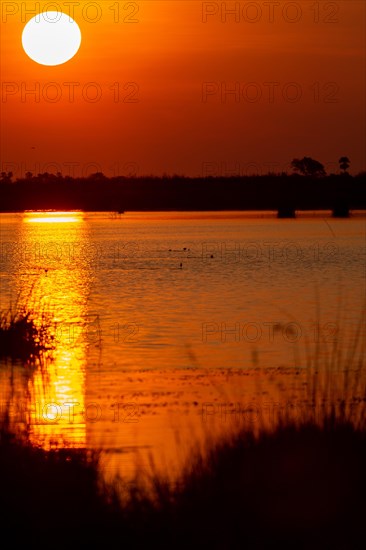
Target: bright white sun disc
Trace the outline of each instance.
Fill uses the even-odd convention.
[[[24,28],[22,36],[22,44],[25,51],[30,58],[36,62],[43,65],[52,66],[63,64],[75,56],[80,47],[81,41],[81,32],[77,23],[68,15],[61,12],[48,11],[39,14],[34,17],[28,22]]]

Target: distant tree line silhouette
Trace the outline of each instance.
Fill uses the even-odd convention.
[[[306,176],[317,177],[326,177],[326,172],[324,166],[320,162],[309,157],[304,157],[301,159],[293,159],[291,165],[294,171]],[[350,166],[350,161],[348,157],[344,156],[339,159],[338,164],[339,162],[341,173],[348,174],[347,170]]]
[[[364,172],[354,176],[349,175],[350,159],[344,156],[339,159],[340,173],[327,175],[323,166],[320,162],[309,157],[292,160],[293,173],[270,173],[263,175],[225,177],[221,176],[191,177],[176,175],[128,177],[123,176],[109,177],[100,172],[82,178],[52,174],[47,172],[34,175],[30,172],[15,180],[12,172],[0,172],[1,198],[1,212],[48,209],[67,210],[79,209],[92,211],[161,210],[284,210],[282,211],[328,209],[366,209],[366,176]]]

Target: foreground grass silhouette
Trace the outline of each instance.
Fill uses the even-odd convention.
[[[38,326],[35,322],[35,312],[30,308],[20,304],[21,297],[19,295],[15,303],[6,310],[0,311],[0,358],[7,358],[13,361],[20,360],[24,363],[34,363],[42,358],[44,352],[50,349],[54,346],[53,338],[50,334],[50,324],[45,312],[40,312]]]
[[[309,420],[296,424],[289,421],[280,422],[273,432],[262,433],[257,437],[248,429],[244,428],[211,445],[203,455],[198,449],[178,480],[172,485],[160,474],[152,474],[150,489],[141,477],[121,490],[121,482],[109,485],[102,481],[98,469],[98,454],[80,450],[59,450],[45,451],[16,440],[8,431],[6,420],[2,423],[0,440],[1,530],[2,536],[8,535],[13,544],[35,544],[39,547],[91,547],[111,545],[138,547],[159,543],[164,547],[225,548],[261,548],[276,545],[290,548],[361,548],[366,542],[365,518],[366,514],[366,430],[337,415],[336,409],[323,417],[321,423]]]
[[[9,410],[5,410],[0,417],[0,526],[3,539],[8,538],[12,547],[63,548],[127,547],[142,548],[158,544],[164,548],[244,548],[349,549],[366,547],[366,396],[363,329],[364,323],[362,318],[353,344],[348,348],[337,340],[328,361],[321,365],[319,349],[308,367],[305,381],[301,381],[304,393],[301,407],[286,407],[284,412],[280,411],[271,426],[245,423],[233,427],[223,435],[208,434],[204,445],[195,447],[176,481],[153,469],[149,476],[138,472],[134,481],[127,483],[120,478],[109,484],[101,477],[99,459],[101,454],[83,449],[54,449],[49,451],[31,446],[27,432],[19,437],[13,433]]]

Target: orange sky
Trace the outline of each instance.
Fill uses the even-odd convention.
[[[353,174],[365,169],[365,0],[274,2],[237,2],[240,12],[225,19],[224,3],[178,0],[129,2],[101,1],[55,2],[6,2],[1,3],[1,168],[22,176],[26,172],[62,171],[64,175],[86,175],[99,169],[108,175],[180,173],[194,176],[209,173],[265,173],[270,169],[280,172],[294,157],[311,156],[322,162],[330,172],[341,155],[349,155]],[[33,17],[35,9],[54,9],[56,5],[67,14],[71,8],[82,32],[82,45],[77,55],[65,65],[44,68],[28,58],[21,45],[21,35],[26,22]],[[90,103],[84,95],[97,89],[89,85],[94,82],[103,94],[99,101]],[[34,95],[22,95],[22,90],[38,87],[41,92],[37,101]],[[67,82],[75,82],[75,101],[71,101]],[[237,88],[239,95],[221,96],[225,88]],[[123,21],[135,7],[140,8],[131,22]],[[56,90],[61,91],[61,101],[53,102],[46,97],[52,98]],[[135,89],[134,102],[123,102]],[[116,87],[119,82],[120,100],[115,102]],[[291,101],[296,93],[302,94],[298,101]],[[233,8],[236,2],[226,2],[227,8]],[[11,87],[16,91],[13,95],[5,94]],[[117,4],[120,22],[115,22]],[[218,13],[205,16],[211,10]]]

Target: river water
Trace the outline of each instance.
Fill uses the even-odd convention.
[[[43,447],[62,446],[102,448],[105,472],[131,475],[138,463],[143,469],[151,459],[160,467],[173,469],[183,460],[193,441],[199,440],[208,423],[225,430],[244,413],[238,403],[261,407],[258,414],[270,418],[275,406],[300,399],[301,387],[309,370],[326,364],[341,370],[354,345],[365,304],[365,217],[359,214],[347,219],[332,219],[327,212],[301,215],[295,220],[278,220],[273,213],[212,212],[198,213],[82,213],[28,212],[1,215],[1,310],[22,305],[32,309],[36,324],[41,324],[43,318],[49,322],[55,346],[40,368],[2,361],[0,373],[3,404],[10,402],[14,426],[27,426],[32,442]],[[338,359],[326,362],[336,351]]]

